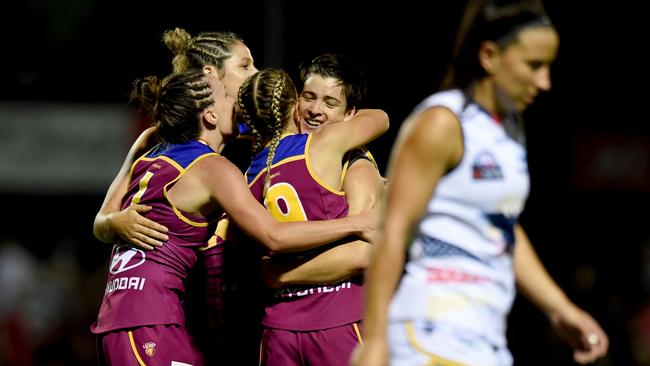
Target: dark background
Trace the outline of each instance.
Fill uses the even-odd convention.
[[[640,55],[648,41],[642,37],[647,21],[633,1],[599,3],[553,0],[545,3],[562,39],[559,55],[552,72],[553,90],[539,98],[526,115],[532,190],[522,222],[550,273],[574,301],[597,318],[610,336],[610,352],[600,365],[650,365],[650,236],[647,231],[650,184],[650,135],[644,107],[647,63]],[[258,68],[276,66],[294,73],[300,61],[325,52],[345,52],[366,66],[370,82],[366,106],[386,109],[391,119],[390,131],[370,146],[383,171],[400,124],[414,105],[436,89],[444,72],[464,2],[387,1],[383,3],[347,0],[315,1],[116,1],[94,0],[43,1],[31,0],[12,4],[0,14],[1,50],[0,103],[42,102],[91,104],[102,103],[125,104],[132,80],[150,74],[165,75],[170,69],[171,54],[159,40],[163,31],[178,26],[194,34],[201,31],[230,30],[242,35],[252,52]],[[40,301],[25,302],[14,309],[0,309],[0,365],[89,365],[94,363],[94,337],[88,330],[101,300],[110,248],[92,238],[92,222],[109,182],[92,193],[45,194],[33,191],[0,190],[4,213],[0,226],[0,246],[9,241],[18,242],[43,266],[52,267],[54,280],[63,267],[74,266],[72,279],[41,294]],[[525,300],[518,297],[510,317],[509,340],[517,365],[572,365],[570,350],[555,336],[543,314]],[[64,309],[43,318],[42,324],[26,326],[25,314],[41,314],[53,309]],[[39,337],[31,337],[36,327]]]

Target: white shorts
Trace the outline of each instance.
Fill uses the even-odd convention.
[[[486,342],[476,339],[463,339],[453,332],[445,329],[435,328],[429,323],[408,321],[406,322],[390,322],[388,328],[388,339],[390,351],[390,366],[399,366],[429,365],[442,366],[460,366],[464,365],[479,366],[511,366],[513,362],[508,348],[496,349]]]

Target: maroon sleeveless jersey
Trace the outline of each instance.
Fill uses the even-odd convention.
[[[263,197],[263,187],[267,172],[266,167],[268,148],[259,153],[253,160],[246,174],[252,194],[263,204],[278,221],[298,221],[335,219],[347,216],[348,206],[344,192],[329,187],[314,175],[307,153],[312,135],[300,134],[283,137],[276,150],[271,169],[271,184],[265,197]],[[307,331],[325,329],[359,321],[362,317],[362,277],[358,276],[335,284],[325,285],[286,286],[275,292],[266,307],[263,322],[266,327],[289,330]]]
[[[197,259],[197,250],[206,244],[216,228],[216,217],[212,218],[182,212],[167,200],[167,191],[198,161],[209,156],[218,155],[210,147],[198,141],[194,140],[183,144],[161,144],[134,162],[131,168],[129,188],[122,204],[122,210],[135,202],[153,207],[144,216],[167,227],[169,240],[162,246],[151,251],[144,251],[130,246],[119,240],[114,244],[106,288],[97,320],[90,329],[94,333],[101,333],[119,329],[150,325],[173,324],[184,325],[185,321],[182,306],[182,302],[185,290],[184,282]]]

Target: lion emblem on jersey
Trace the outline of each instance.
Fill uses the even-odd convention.
[[[152,357],[155,353],[156,343],[154,342],[148,342],[143,345],[143,349],[144,348],[146,354],[150,357]]]

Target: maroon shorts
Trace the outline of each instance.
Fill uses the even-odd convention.
[[[292,331],[268,328],[264,328],[262,340],[262,359],[260,364],[264,366],[300,366],[304,365],[317,366],[348,365],[351,354],[356,345],[362,343],[361,333],[357,322],[343,326],[315,331]]]
[[[127,330],[120,330],[97,335],[97,348],[99,364],[109,366],[204,366],[203,357],[195,345],[186,329],[177,325],[158,325],[154,326],[139,327]]]

